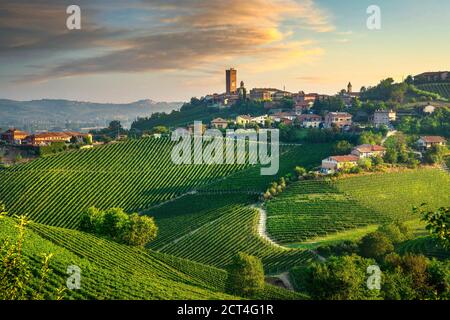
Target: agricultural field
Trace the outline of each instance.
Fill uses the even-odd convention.
[[[271,244],[259,236],[257,232],[257,227],[260,215],[257,209],[247,206],[253,199],[244,195],[208,195],[200,194],[188,196],[150,211],[160,229],[160,236],[157,240],[150,244],[150,248],[162,252],[220,268],[225,267],[236,253],[243,252],[257,256],[262,259],[266,273],[271,274],[278,274],[294,266],[303,264],[314,258],[309,251],[283,248]],[[221,197],[225,199],[215,201]],[[198,204],[203,204],[201,209]],[[192,208],[191,204],[195,204]]]
[[[449,99],[450,97],[450,83],[433,83],[431,84],[425,84],[417,85],[418,88],[422,90],[431,92],[439,94],[442,97]]]
[[[271,238],[281,243],[287,244],[298,243],[354,229],[358,229],[398,219],[404,221],[416,219],[412,212],[413,206],[418,206],[425,202],[431,209],[450,204],[450,176],[441,170],[426,169],[387,173],[355,176],[339,179],[335,181],[303,181],[295,183],[289,187],[280,195],[266,203],[268,215],[267,227]]]
[[[275,176],[262,176],[258,167],[249,167],[243,170],[230,175],[225,179],[223,179],[209,185],[205,188],[200,188],[200,190],[206,190],[211,191],[216,190],[220,191],[227,190],[252,191],[265,192],[270,184],[281,177],[293,172],[296,166],[302,166],[309,170],[319,166],[321,164],[321,160],[328,156],[332,150],[332,144],[306,144],[290,147],[280,148],[280,166],[278,174]]]
[[[44,291],[47,297],[54,296],[59,288],[65,287],[67,276],[66,270],[69,265],[77,265],[81,270],[81,290],[66,290],[63,295],[63,299],[143,299],[147,300],[160,299],[164,300],[177,299],[242,299],[224,293],[227,274],[224,270],[190,261],[154,251],[126,246],[77,231],[48,226],[32,223],[27,227],[23,251],[26,260],[36,273],[40,267],[41,258],[43,254],[54,253],[50,266],[52,272]],[[260,299],[299,299],[305,296],[267,285],[265,290],[260,294]],[[7,239],[13,242],[17,235],[17,228],[11,218],[0,219],[0,241]],[[31,283],[30,288],[36,289],[39,284],[37,280]]]
[[[399,245],[396,251],[401,254],[410,253],[417,254],[421,254],[426,256],[430,258],[445,259],[450,259],[450,251],[443,248],[437,241],[437,240],[432,238],[428,236],[423,236],[405,242]]]
[[[170,157],[173,144],[170,140],[146,138],[108,145],[94,149],[63,153],[39,159],[29,163],[0,170],[0,198],[6,205],[11,214],[24,214],[34,221],[49,225],[76,229],[81,212],[92,205],[101,208],[120,207],[129,212],[141,211],[159,203],[169,200],[201,186],[218,180],[232,173],[243,169],[246,165],[175,165]]]

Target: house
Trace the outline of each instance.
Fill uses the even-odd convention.
[[[5,132],[1,134],[1,140],[8,142],[6,143],[15,144],[21,144],[24,139],[28,136],[29,136],[29,133],[13,128],[14,129],[10,129]]]
[[[270,116],[273,121],[276,122],[281,122],[283,118],[287,119],[291,121],[294,121],[296,118],[297,117],[295,113],[289,112],[279,112]]]
[[[250,123],[251,123],[252,119],[253,118],[249,115],[240,115],[236,117],[236,124],[239,125],[244,126]]]
[[[421,136],[419,140],[417,142],[419,149],[424,150],[430,149],[432,147],[436,145],[443,146],[445,146],[447,142],[445,138],[440,136]]]
[[[261,115],[263,116],[252,117],[251,122],[253,123],[257,123],[259,125],[265,125],[266,121],[268,117],[267,115]]]
[[[300,123],[302,127],[307,128],[319,128],[322,123],[322,117],[318,115],[314,114],[303,114],[299,116],[298,115],[297,119]]]
[[[27,136],[24,140],[27,144],[38,146],[39,145],[47,145],[52,143],[59,142],[70,143],[75,140],[77,142],[83,142],[86,137],[92,140],[92,134],[85,134],[77,132],[48,132],[46,133],[39,133]]]
[[[212,119],[211,124],[210,122],[212,128],[221,129],[226,129],[228,126],[228,121],[221,118],[217,118],[213,120]]]
[[[345,155],[343,156],[332,156],[327,158],[323,160],[322,161],[321,171],[324,173],[329,173],[339,171],[345,169],[351,168],[356,166],[359,160],[359,157],[354,155]]]
[[[250,98],[251,100],[262,101],[270,101],[272,97],[272,93],[270,90],[262,88],[255,88],[251,90],[250,91]]]
[[[352,124],[352,115],[348,113],[344,112],[330,112],[326,114],[325,118],[324,127],[327,128],[331,128],[335,126],[335,127],[342,128],[346,126],[351,126]]]
[[[294,107],[294,110],[296,115],[300,115],[305,112],[306,112],[312,108],[314,104],[314,102],[297,102]]]
[[[436,108],[436,107],[432,105],[429,105],[425,106],[422,110],[423,113],[428,114],[433,114],[435,112]]]
[[[373,124],[377,127],[381,126],[383,125],[388,126],[390,125],[392,121],[396,121],[397,117],[397,113],[395,111],[391,110],[376,110],[374,113],[372,120]]]
[[[377,145],[363,144],[365,145],[360,145],[354,148],[351,153],[356,156],[363,159],[364,158],[378,157],[377,156],[383,157],[386,153],[386,148],[385,148],[381,146]]]
[[[449,75],[450,71],[440,71],[438,72],[427,72],[414,76],[414,79],[415,83],[420,83],[435,82],[446,81],[450,79]]]

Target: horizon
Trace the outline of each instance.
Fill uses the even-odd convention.
[[[450,51],[446,22],[450,20],[450,4],[435,0],[427,3],[403,0],[395,1],[379,0],[377,4],[381,11],[381,29],[371,31],[367,26],[369,1],[340,1],[339,5],[329,0],[249,0],[244,3],[234,0],[226,5],[217,0],[201,0],[193,2],[184,0],[158,1],[133,0],[125,5],[115,0],[105,6],[96,1],[79,0],[81,30],[69,30],[66,25],[68,1],[40,0],[32,4],[20,0],[0,5],[3,18],[0,24],[0,35],[5,40],[0,46],[0,97],[20,101],[59,99],[100,103],[128,103],[149,99],[160,102],[185,102],[192,98],[225,91],[224,71],[232,66],[238,70],[238,81],[244,81],[247,88],[273,87],[293,92],[301,91],[334,94],[351,82],[356,91],[363,86],[373,86],[389,76],[398,82],[409,75],[450,69],[446,55]]]

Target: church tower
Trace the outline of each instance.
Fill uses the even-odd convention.
[[[347,93],[352,93],[352,85],[350,81],[347,87]]]

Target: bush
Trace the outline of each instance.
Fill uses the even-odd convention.
[[[412,239],[413,235],[411,231],[407,226],[400,222],[394,222],[396,223],[387,224],[380,226],[377,231],[383,234],[394,244],[396,244]]]
[[[387,254],[393,251],[394,247],[392,243],[387,236],[380,232],[374,232],[368,234],[361,239],[359,246],[359,251],[362,256],[368,258],[373,258],[379,260]]]
[[[80,229],[84,231],[107,237],[117,242],[134,246],[144,246],[156,238],[158,229],[154,220],[152,217],[138,215],[136,213],[129,215],[119,208],[113,208],[103,211],[93,207],[91,207],[81,215]]]
[[[263,290],[265,285],[264,279],[264,272],[262,263],[259,258],[242,253],[238,253],[233,259],[232,264],[229,266],[227,284],[227,290],[229,293],[245,297],[251,297],[259,293]]]

